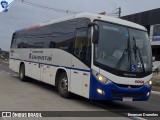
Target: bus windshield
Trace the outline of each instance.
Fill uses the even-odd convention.
[[[146,31],[144,31],[132,28],[125,26],[121,26],[121,25],[104,22],[100,21],[96,21],[96,22],[99,26],[99,32],[100,30],[98,44],[95,44],[94,51],[95,51],[94,56],[94,63],[99,64],[105,68],[109,68],[121,71],[128,72],[135,72],[133,73],[150,71],[152,70],[151,56],[152,56],[150,43],[149,38]]]

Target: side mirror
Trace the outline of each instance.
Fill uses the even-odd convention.
[[[89,27],[92,26],[93,26],[93,38],[92,42],[95,44],[98,44],[99,36],[99,25],[93,22],[88,25]]]

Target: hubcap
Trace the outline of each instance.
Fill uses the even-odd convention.
[[[68,91],[68,85],[67,78],[63,78],[60,82],[59,86],[62,93],[64,93]]]

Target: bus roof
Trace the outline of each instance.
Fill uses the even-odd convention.
[[[28,30],[44,26],[56,23],[61,22],[72,19],[77,18],[83,18],[81,17],[85,18],[88,18],[92,21],[96,19],[99,20],[107,21],[113,23],[119,24],[121,25],[128,26],[139,29],[147,31],[146,30],[146,28],[138,24],[124,20],[122,20],[122,19],[109,16],[97,14],[91,13],[81,13],[67,17],[59,19],[48,21],[41,23],[36,25],[30,26],[21,30],[17,30],[16,32],[22,31],[24,30]]]
[[[116,23],[122,25],[129,26],[134,28],[141,29],[146,31],[146,28],[141,25],[135,23],[125,20],[118,18],[105,15],[98,14],[88,13],[82,13],[78,14],[74,17],[77,18],[82,17],[86,17],[92,20],[92,22],[95,18],[96,19],[107,21],[112,23]]]

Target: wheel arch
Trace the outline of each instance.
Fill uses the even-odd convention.
[[[19,69],[19,71],[21,67],[23,64],[25,68],[25,63],[24,62],[20,62]]]
[[[66,73],[68,80],[69,78],[69,74],[67,69],[62,67],[59,67],[57,70],[55,77],[55,86],[57,90],[57,87],[59,78],[62,73]]]

